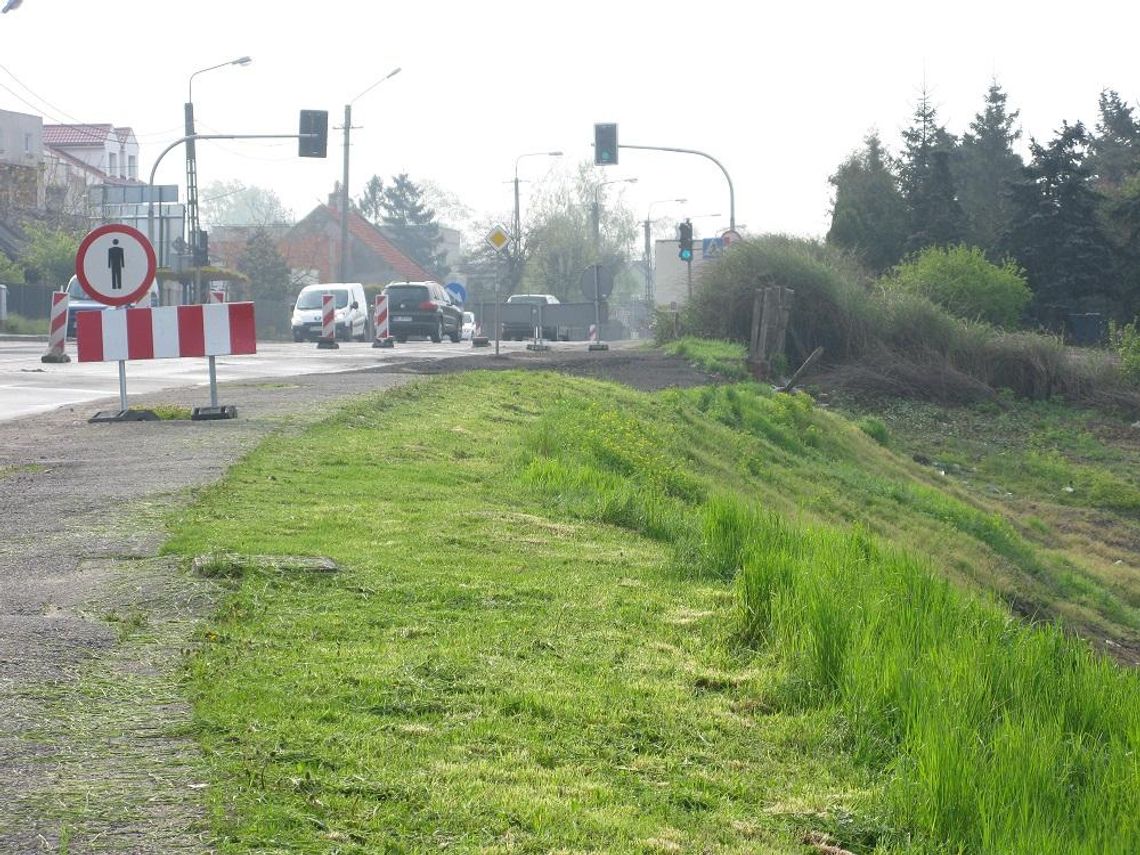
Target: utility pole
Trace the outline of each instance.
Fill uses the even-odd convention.
[[[340,254],[338,274],[339,281],[344,282],[348,281],[351,275],[348,236],[349,199],[349,167],[350,153],[351,105],[381,83],[401,72],[401,67],[397,67],[345,104],[343,129],[344,141],[342,181],[339,201],[340,221]]]
[[[348,232],[349,201],[348,194],[350,151],[351,111],[351,103],[344,106],[343,145],[343,168],[339,199],[340,221],[340,255],[338,273],[338,281],[346,283],[349,279],[349,255]]]

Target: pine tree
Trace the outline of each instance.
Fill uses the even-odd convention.
[[[426,206],[422,199],[422,191],[405,173],[394,177],[391,184],[384,187],[378,202],[385,233],[408,255],[429,272],[438,278],[445,278],[448,271],[445,254],[440,249],[443,239],[438,225],[435,221],[435,212]]]
[[[1007,97],[995,80],[987,92],[984,111],[976,115],[968,132],[964,134],[954,163],[959,197],[966,219],[966,241],[983,249],[994,259],[1004,234],[1008,231],[1012,212],[1009,190],[1011,184],[1021,179],[1023,160],[1013,149],[1013,144],[1022,134],[1015,126],[1020,111],[1007,112]]]
[[[904,150],[900,166],[900,183],[910,216],[909,234],[906,243],[906,251],[917,251],[929,245],[947,246],[962,241],[965,235],[965,217],[957,198],[955,183],[950,168],[950,156],[955,151],[956,139],[937,123],[937,112],[924,89],[915,110],[912,126],[903,132]]]
[[[1140,125],[1134,117],[1132,108],[1123,103],[1118,93],[1105,89],[1099,96],[1099,117],[1095,133],[1092,137],[1089,166],[1099,189],[1106,192],[1120,188],[1128,177],[1140,170]]]
[[[1090,137],[1081,122],[1070,126],[1066,121],[1053,141],[1045,147],[1031,140],[1032,162],[1024,168],[1022,180],[1011,186],[1013,218],[1005,246],[1026,271],[1035,295],[1035,308],[1040,319],[1049,320],[1052,314],[1076,311],[1104,311],[1113,309],[1115,266],[1111,247],[1100,223],[1097,210],[1103,198],[1094,188],[1088,160]]]
[[[827,235],[828,242],[857,252],[872,269],[880,272],[894,265],[901,259],[908,230],[908,214],[889,155],[884,149],[877,133],[873,132],[865,138],[865,149],[850,156],[829,180],[835,189],[831,226]]]

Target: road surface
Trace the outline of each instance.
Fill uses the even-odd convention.
[[[119,393],[118,363],[42,363],[40,358],[46,349],[46,338],[0,338],[0,421],[116,397]],[[473,348],[470,343],[413,341],[388,349],[371,347],[371,343],[343,342],[338,350],[319,350],[314,343],[259,343],[256,355],[216,357],[218,382],[360,370],[391,362],[494,354],[496,347]],[[195,386],[204,387],[194,397],[173,399],[168,404],[188,407],[209,405],[208,362],[204,357],[128,361],[126,367],[128,405],[132,397],[168,389]],[[501,353],[525,350],[525,342],[501,342]],[[575,345],[582,350],[584,342],[553,344],[560,349]],[[219,396],[219,404],[236,403]],[[74,342],[67,342],[74,361]]]

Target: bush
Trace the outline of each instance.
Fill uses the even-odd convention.
[[[979,320],[1003,327],[1015,326],[1032,295],[1022,270],[1010,259],[999,265],[991,263],[980,248],[960,245],[948,248],[928,247],[898,266],[881,281],[884,288],[927,297],[957,317],[967,320]]]
[[[694,335],[749,343],[751,334],[751,322],[756,289],[777,285],[796,291],[790,324],[788,355],[797,365],[817,346],[823,346],[831,358],[855,357],[865,349],[871,334],[873,307],[868,300],[870,277],[853,256],[817,241],[780,235],[767,235],[739,243],[715,265],[704,272],[690,304],[686,307],[685,328]]]
[[[1137,319],[1133,322],[1122,327],[1112,326],[1111,331],[1111,339],[1114,349],[1120,358],[1121,372],[1131,383],[1140,385],[1140,330]]]

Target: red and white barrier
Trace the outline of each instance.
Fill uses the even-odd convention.
[[[387,296],[383,294],[377,294],[375,297],[374,320],[374,338],[377,340],[384,340],[390,338],[389,329],[389,320],[387,304],[388,300]]]
[[[598,327],[594,324],[590,324],[588,331],[588,341],[593,342],[598,341]]]
[[[329,341],[335,341],[335,314],[334,295],[330,294],[322,294],[322,337]]]
[[[50,315],[49,340],[49,347],[46,355],[57,359],[65,355],[69,297],[66,291],[52,292],[52,303]]]
[[[84,362],[185,357],[200,357],[256,353],[254,305],[250,302],[150,308],[135,308],[84,312],[77,315],[77,349],[79,361]]]

